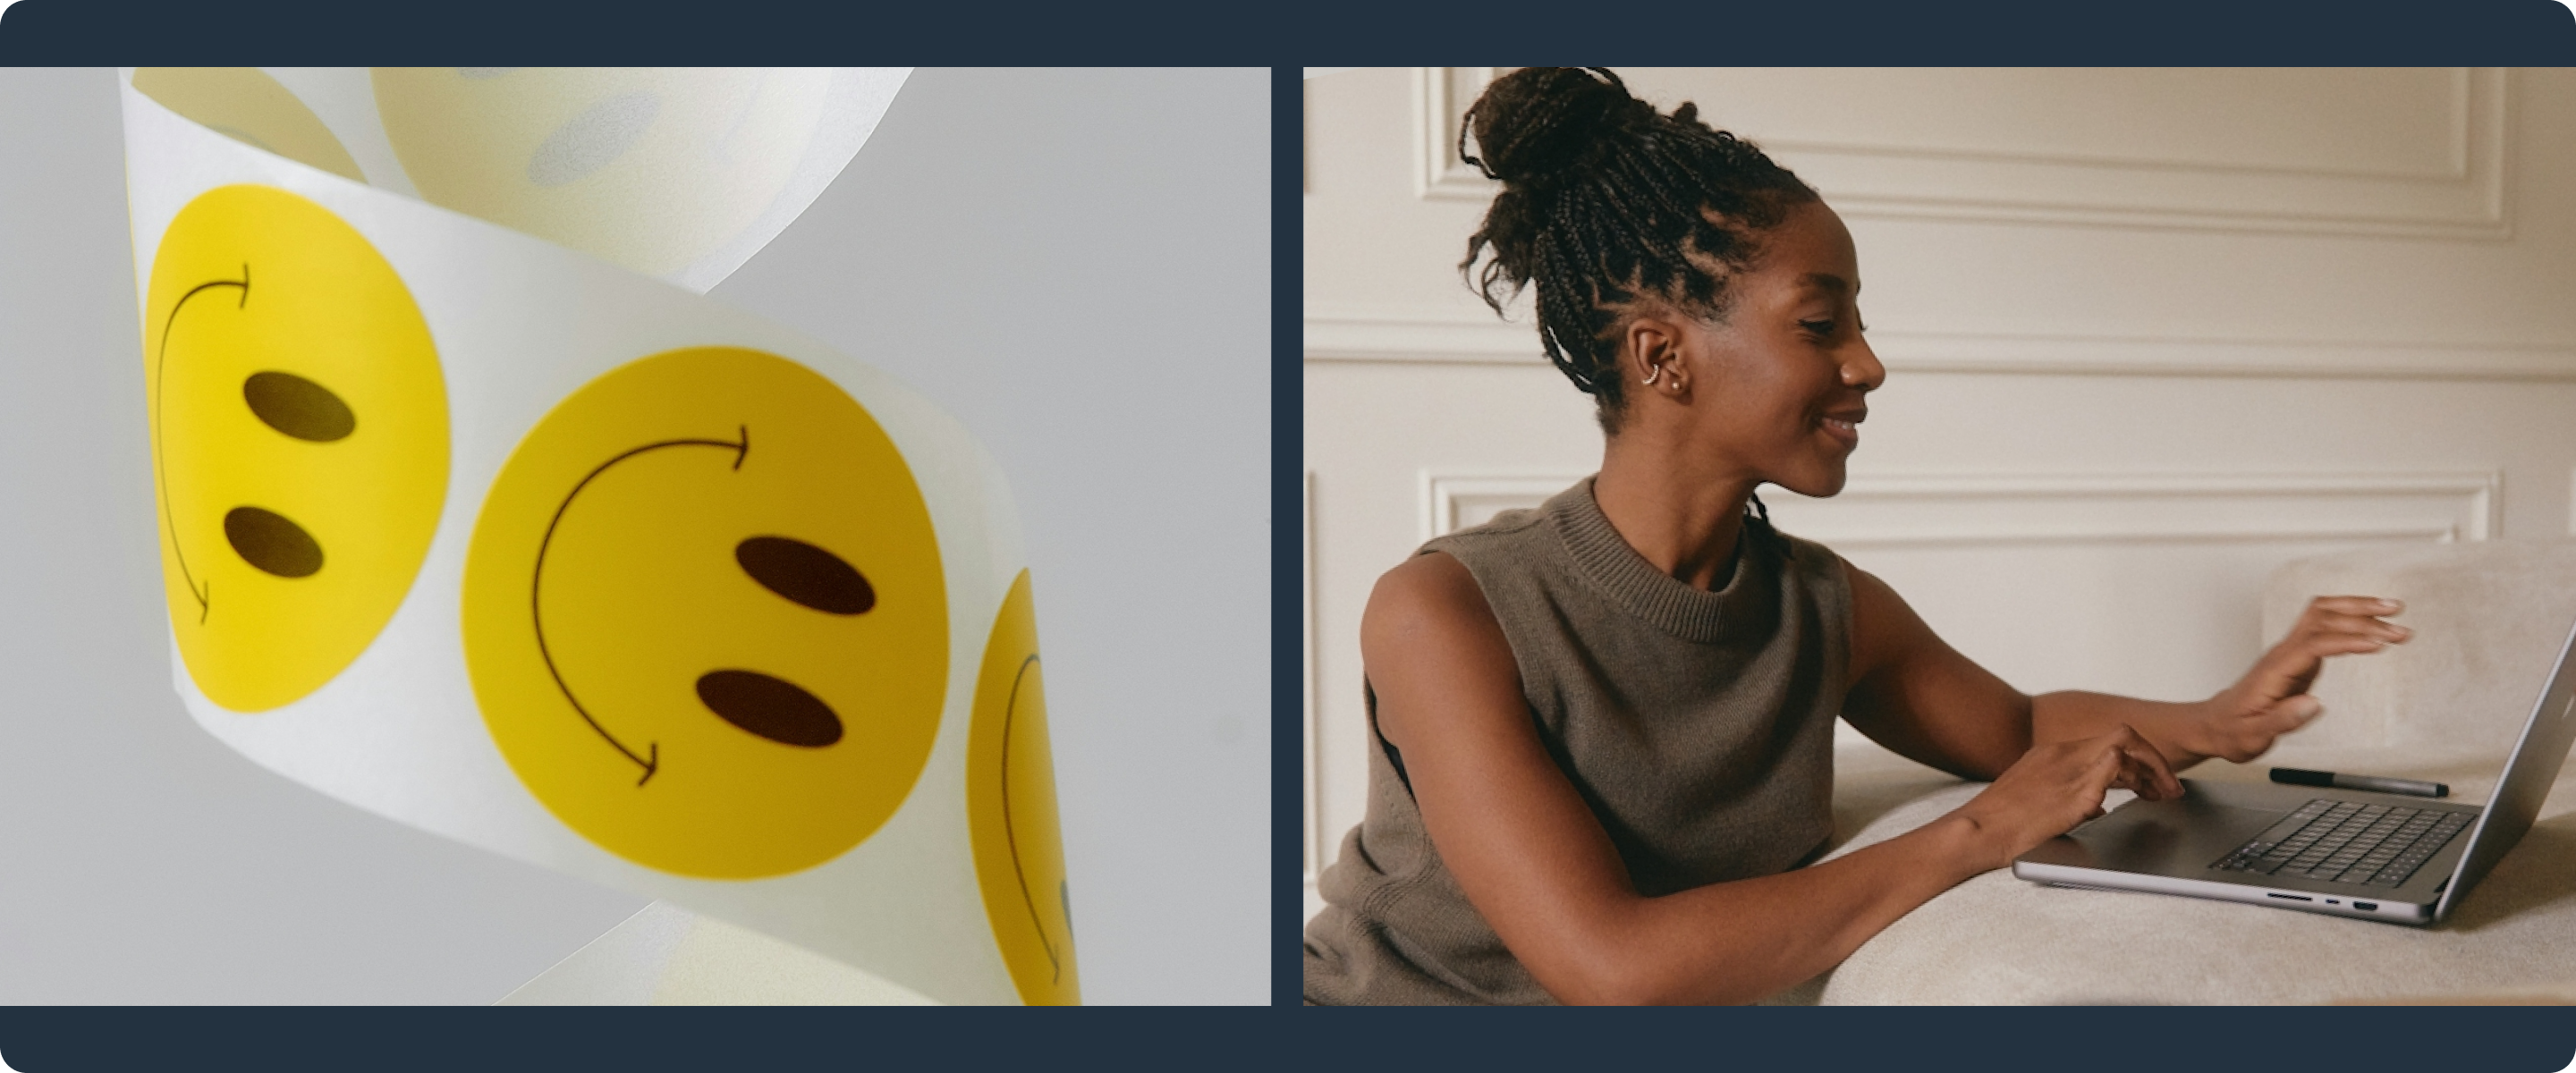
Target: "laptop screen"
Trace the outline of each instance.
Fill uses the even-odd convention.
[[[2557,663],[2509,759],[2503,776],[2471,836],[2471,841],[2436,910],[2436,918],[2444,917],[2455,900],[2484,877],[2499,859],[2528,831],[2559,773],[2572,744],[2576,744],[2576,670],[2570,670],[2570,654],[2576,652],[2576,630],[2572,630]]]

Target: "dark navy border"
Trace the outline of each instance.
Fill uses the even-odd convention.
[[[2556,1073],[2576,1058],[2576,1010],[2564,1007],[2061,1009],[1890,1008],[1842,1010],[1334,1012],[1239,1008],[989,1012],[955,1009],[498,1009],[50,1008],[0,1010],[0,1055],[20,1073],[255,1071],[262,1073],[445,1073],[685,1070],[700,1073],[781,1070],[1288,1070],[1680,1069],[1825,1070],[2074,1069],[2089,1073],[2181,1073],[2361,1069],[2430,1073]]]
[[[19,0],[0,16],[0,63],[115,64],[191,62],[345,62],[353,44],[379,63],[438,60],[694,63],[910,63],[933,57],[975,63],[1239,63],[1287,59],[1411,63],[1428,42],[1444,54],[1522,54],[1534,43],[1556,51],[1612,52],[1631,63],[1890,65],[2284,65],[2481,64],[2554,67],[2576,62],[2576,14],[2557,0],[2134,0],[1728,0],[1586,8],[1512,0],[1402,7],[1369,0],[1300,0],[1263,6],[1190,3],[967,5],[846,5],[803,0],[726,0],[716,18],[678,4],[461,0],[415,5],[368,4],[355,0]]]
[[[1300,959],[1296,953],[1303,920],[1303,751],[1301,711],[1306,683],[1303,667],[1303,499],[1302,242],[1291,237],[1302,235],[1303,105],[1302,68],[1272,68],[1272,383],[1272,537],[1272,815],[1273,921],[1281,942],[1273,946],[1272,991],[1274,1005],[1296,1006],[1300,1001]]]
[[[2305,66],[2453,65],[2564,66],[2576,62],[2576,15],[2557,0],[1828,0],[1704,0],[1694,3],[1634,3],[1592,8],[1513,1],[1399,7],[1360,0],[1315,0],[1281,7],[1273,38],[1317,64],[1397,64],[1450,56],[1510,56],[1517,62],[1615,59],[1633,65],[1992,66]]]

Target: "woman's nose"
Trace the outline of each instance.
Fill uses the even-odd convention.
[[[1865,337],[1856,336],[1843,355],[1842,379],[1845,384],[1867,391],[1875,390],[1884,383],[1886,371]]]

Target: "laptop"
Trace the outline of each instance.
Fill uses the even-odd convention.
[[[2309,786],[2182,780],[2184,796],[2167,801],[2136,800],[2025,853],[2012,865],[2015,876],[2044,885],[2175,894],[2415,925],[2438,923],[2531,827],[2576,737],[2576,629],[2572,630],[2485,807],[2437,799]]]

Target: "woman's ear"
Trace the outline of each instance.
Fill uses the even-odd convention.
[[[1631,319],[1624,331],[1622,342],[1623,373],[1634,384],[1642,384],[1647,390],[1670,395],[1679,393],[1687,382],[1688,371],[1682,352],[1682,330],[1679,324],[1659,316],[1638,316]]]

